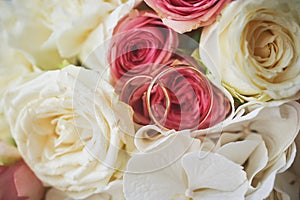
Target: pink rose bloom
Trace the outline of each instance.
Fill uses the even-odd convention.
[[[139,125],[155,124],[163,128],[179,130],[188,129],[203,129],[208,128],[224,120],[231,111],[231,107],[229,99],[218,89],[211,84],[205,76],[200,71],[185,64],[180,64],[175,62],[174,65],[169,66],[157,76],[153,78],[144,76],[138,76],[130,82],[127,82],[124,86],[120,96],[121,100],[129,104],[134,109],[134,121]]]
[[[183,33],[190,31],[194,29],[212,24],[216,19],[219,14],[226,4],[233,0],[192,0],[188,1],[184,0],[146,0],[144,1],[162,17],[163,23],[175,30],[176,32]]]
[[[111,74],[114,82],[118,81],[121,77],[124,80],[134,76],[137,74],[154,74],[162,65],[169,60],[178,45],[177,33],[164,25],[159,17],[155,12],[147,11],[139,11],[135,10],[118,22],[120,23],[115,27],[108,54],[108,59],[110,66]]]
[[[18,162],[11,166],[0,166],[0,200],[38,200],[42,199],[44,192],[44,188],[41,182],[22,160]]]
[[[212,86],[213,92],[213,102],[211,111],[207,118],[202,124],[199,128],[203,127],[205,128],[210,127],[224,120],[231,111],[231,107],[230,102],[223,92],[216,87],[214,86]]]

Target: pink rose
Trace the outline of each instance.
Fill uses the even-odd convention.
[[[204,129],[212,126],[224,120],[231,110],[231,106],[229,101],[225,95],[218,89],[212,85],[205,76],[200,71],[185,64],[175,63],[169,66],[158,75],[153,78],[148,76],[137,76],[124,84],[120,96],[121,100],[129,104],[134,109],[134,118],[135,122],[141,125],[154,124],[167,129],[173,129],[177,130],[188,129]]]
[[[0,200],[26,200],[28,199],[33,200],[38,200],[42,199],[44,192],[44,188],[41,182],[23,161],[19,161],[11,166],[0,166]]]
[[[166,0],[146,0],[144,1],[162,17],[163,23],[180,33],[184,33],[190,31],[199,27],[206,26],[212,24],[216,19],[219,14],[226,4],[233,0],[199,0],[195,1],[178,0],[174,1]]]
[[[202,127],[209,127],[220,122],[224,120],[231,111],[231,107],[230,102],[228,99],[221,90],[214,86],[212,87],[213,91],[213,103],[211,111],[206,120],[202,123]]]
[[[122,19],[115,28],[112,37],[108,55],[108,59],[110,66],[111,74],[114,82],[120,79],[120,78],[127,79],[141,73],[146,74],[154,74],[162,65],[169,60],[178,45],[177,33],[164,25],[159,17],[156,13],[149,11],[139,11],[135,10]]]

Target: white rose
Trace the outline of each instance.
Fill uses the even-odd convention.
[[[56,48],[52,46],[45,45],[45,41],[49,38],[52,32],[50,28],[46,26],[44,22],[42,21],[44,18],[43,14],[45,13],[43,9],[40,9],[42,5],[37,1],[27,1],[2,1],[0,13],[1,11],[0,18],[2,18],[2,31],[7,33],[8,37],[9,45],[14,48],[18,49],[20,51],[30,59],[32,63],[41,68],[46,69],[52,69],[57,68],[59,64],[63,63],[63,58],[59,54]],[[3,10],[7,12],[1,12]]]
[[[10,130],[3,112],[3,97],[5,93],[9,88],[13,88],[14,86],[18,85],[22,78],[22,77],[27,76],[39,70],[28,60],[26,56],[12,48],[8,45],[7,40],[7,34],[1,31],[1,26],[0,28],[0,85],[0,139],[6,142],[11,144],[12,142]]]
[[[10,34],[10,42],[13,46],[22,50],[32,57],[36,65],[44,69],[51,69],[58,68],[65,58],[72,63],[76,63],[76,58],[81,52],[84,44],[93,32],[97,29],[101,29],[97,37],[107,39],[111,34],[111,30],[120,18],[135,6],[138,0],[130,0],[126,1],[112,0],[107,1],[101,0],[93,0],[75,1],[71,0],[61,1],[54,0],[45,2],[40,0],[30,0],[20,1],[14,0],[8,3],[12,8],[14,15],[7,23],[6,28]]]
[[[266,0],[244,0],[242,1],[235,1],[231,3],[223,10],[221,18],[217,22],[211,26],[205,27],[201,35],[200,46],[200,56],[203,62],[212,72],[214,80],[223,83],[233,95],[243,100],[256,100],[265,101],[271,99],[276,99],[291,98],[299,92],[300,88],[300,18],[300,4],[295,0],[288,1],[280,0],[275,0],[271,2]]]
[[[0,49],[0,95],[1,101],[6,90],[13,86],[18,84],[18,83],[22,77],[23,76],[38,71],[38,70],[30,61],[25,55],[9,46],[8,41],[8,35],[5,33],[0,31],[0,44],[1,42]],[[2,106],[0,106],[0,112],[2,112]]]
[[[102,192],[110,182],[119,179],[122,175],[121,170],[125,167],[129,154],[124,150],[129,144],[126,135],[134,135],[134,128],[132,117],[132,109],[124,103],[118,101],[118,96],[113,92],[113,88],[107,83],[103,81],[97,73],[79,67],[69,66],[62,70],[48,71],[25,83],[10,90],[5,97],[5,112],[14,138],[21,154],[25,161],[40,179],[45,183],[65,192],[72,198],[85,198],[92,194]]]
[[[122,181],[115,181],[108,185],[103,192],[89,196],[90,197],[85,198],[85,200],[125,200],[123,192],[123,186]],[[68,196],[68,195],[61,191],[54,188],[51,188],[47,193],[45,199],[48,200],[74,200],[73,198],[69,197]]]

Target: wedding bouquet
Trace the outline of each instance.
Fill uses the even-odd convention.
[[[35,200],[73,200],[78,199],[125,200],[157,199],[161,200],[182,199],[278,200],[300,199],[300,154],[296,152],[300,144],[300,106],[298,102],[300,98],[300,0],[189,0],[82,0],[8,0],[0,2],[0,152],[0,200],[28,199]]]

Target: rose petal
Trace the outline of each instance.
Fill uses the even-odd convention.
[[[15,171],[14,176],[14,180],[16,188],[17,193],[19,197],[28,197],[31,199],[40,199],[44,194],[44,188],[40,180],[36,178],[35,174],[24,164],[25,165],[22,165]]]
[[[105,200],[124,200],[124,197],[122,189],[122,182],[120,181],[114,181],[101,193],[92,195],[84,199],[89,200],[100,200],[98,199]],[[48,200],[75,200],[62,191],[58,190],[54,188],[51,188],[47,193],[45,199]]]
[[[128,156],[122,139],[126,139],[123,134],[133,135],[134,129],[131,115],[132,111],[128,106],[120,102],[111,85],[99,78],[99,74],[85,69],[73,66],[68,66],[61,70],[45,72],[8,92],[5,101],[8,120],[12,129],[12,133],[23,158],[43,182],[64,191],[73,198],[83,198],[102,191],[111,182],[121,178],[121,173],[116,170],[124,170]],[[124,140],[127,145],[133,144],[133,138]]]

